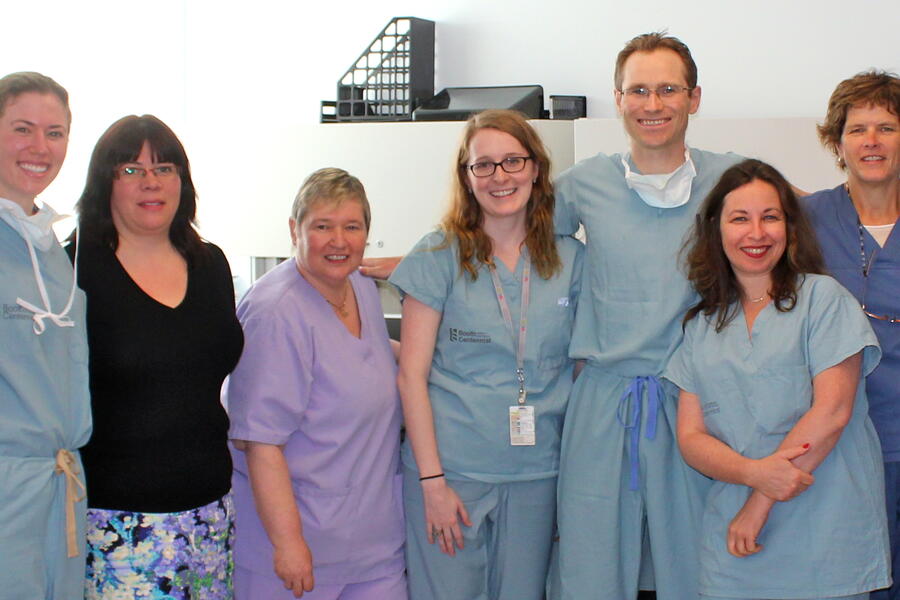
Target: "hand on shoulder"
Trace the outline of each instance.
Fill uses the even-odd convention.
[[[380,258],[366,258],[362,259],[359,269],[362,274],[372,278],[384,280],[388,279],[403,257],[382,257]]]

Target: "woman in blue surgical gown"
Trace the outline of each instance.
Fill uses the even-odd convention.
[[[72,268],[51,227],[58,216],[48,204],[36,205],[35,198],[54,180],[66,155],[70,118],[67,92],[55,81],[37,73],[15,73],[0,79],[0,598],[37,600],[68,600],[83,597],[84,557],[84,484],[78,449],[85,444],[91,432],[84,296],[75,286]]]
[[[685,316],[685,337],[664,375],[681,388],[677,437],[686,462],[716,481],[707,496],[702,522],[700,554],[700,592],[703,599],[737,598],[774,599],[868,598],[868,592],[889,583],[887,538],[881,458],[877,435],[868,416],[863,377],[877,365],[881,349],[857,301],[833,279],[823,275],[822,261],[812,232],[788,184],[774,168],[753,159],[729,168],[703,204],[687,252],[688,276],[702,298]]]

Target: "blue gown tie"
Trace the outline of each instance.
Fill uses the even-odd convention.
[[[633,378],[621,396],[617,411],[617,419],[622,426],[629,431],[630,463],[630,480],[629,489],[636,492],[639,488],[639,447],[643,390],[647,389],[648,412],[645,438],[649,440],[655,439],[657,424],[657,415],[662,399],[662,394],[659,381],[655,376],[638,376]],[[631,417],[630,422],[627,415],[629,399],[631,399]]]

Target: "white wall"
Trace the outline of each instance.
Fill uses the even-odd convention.
[[[112,121],[126,114],[152,112],[170,124],[182,138],[193,161],[202,214],[212,211],[254,211],[255,198],[227,194],[230,187],[246,189],[269,177],[293,177],[298,185],[306,173],[275,173],[241,168],[243,156],[265,157],[295,125],[317,122],[320,99],[334,99],[336,80],[392,16],[417,16],[437,21],[436,90],[447,86],[540,83],[548,94],[587,95],[590,117],[614,117],[611,92],[614,57],[625,41],[639,33],[664,28],[689,43],[700,69],[703,117],[821,117],[830,91],[839,80],[872,66],[900,71],[897,25],[900,21],[900,3],[895,0],[762,0],[739,2],[721,0],[617,2],[590,0],[487,2],[483,0],[395,0],[385,3],[356,0],[317,2],[262,0],[239,2],[200,0],[155,0],[151,3],[128,4],[117,0],[48,0],[44,2],[5,2],[2,11],[4,28],[0,34],[0,73],[36,69],[57,78],[71,92],[74,120],[68,160],[57,182],[43,196],[59,209],[70,210],[81,189],[89,153],[99,135]]]

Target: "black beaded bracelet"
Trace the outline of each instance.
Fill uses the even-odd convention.
[[[420,477],[419,480],[420,482],[423,481],[437,478],[444,477],[444,473],[441,473],[433,475]]]

